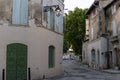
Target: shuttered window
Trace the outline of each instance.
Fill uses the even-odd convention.
[[[50,8],[50,11],[48,11],[48,16],[47,20],[48,26],[47,25],[48,29],[49,29],[53,31],[54,31],[55,21],[55,13],[52,8],[51,10]]]
[[[50,11],[48,11],[47,14],[47,28],[50,29]]]
[[[117,24],[115,19],[114,21],[113,19],[112,24],[113,36],[116,36],[117,34]]]
[[[54,46],[49,46],[48,59],[49,57],[48,62],[48,66],[49,68],[53,68],[54,66],[54,64],[55,60],[54,62],[55,56],[54,58],[55,54],[55,50]]]
[[[28,21],[28,0],[13,0],[13,6],[12,19],[12,24],[21,25],[27,25]]]
[[[58,22],[58,18],[55,13],[54,18],[55,18],[54,23],[54,30],[57,32],[59,32]]]

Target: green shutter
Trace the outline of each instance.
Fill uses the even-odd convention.
[[[49,68],[53,68],[54,66],[54,48],[55,47],[51,46],[49,48],[49,58],[48,61],[49,59],[48,63],[49,61],[48,65],[49,63]]]
[[[26,46],[22,44],[14,43],[16,44],[11,44],[7,46],[7,53],[6,68],[6,80],[27,80],[27,46]]]

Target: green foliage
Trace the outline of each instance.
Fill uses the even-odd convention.
[[[82,42],[84,38],[85,34],[85,22],[86,14],[85,16],[87,9],[83,9],[75,8],[74,11],[69,11],[67,15],[66,15],[64,19],[66,20],[64,22],[66,23],[64,31],[64,42],[69,44],[70,45],[66,47],[70,47],[71,44],[76,55],[81,55],[82,53]]]
[[[65,53],[67,53],[67,49],[68,50],[70,46],[68,41],[64,39],[63,51]]]

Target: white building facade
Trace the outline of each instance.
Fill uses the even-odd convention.
[[[63,74],[62,65],[61,65],[63,49],[63,9],[64,5],[62,0],[13,0],[0,0],[0,43],[0,72],[0,80],[4,79],[7,80],[35,80],[39,79],[43,77],[50,77]],[[47,12],[43,11],[44,6],[48,6],[55,5],[59,5],[61,12],[59,17],[57,17],[53,7],[52,9]]]

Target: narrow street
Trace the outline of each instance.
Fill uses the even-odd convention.
[[[64,71],[64,75],[61,77],[56,77],[49,79],[46,80],[120,80],[120,74],[113,74],[99,71],[93,70],[84,66],[79,64],[76,62],[72,60],[63,60]]]

